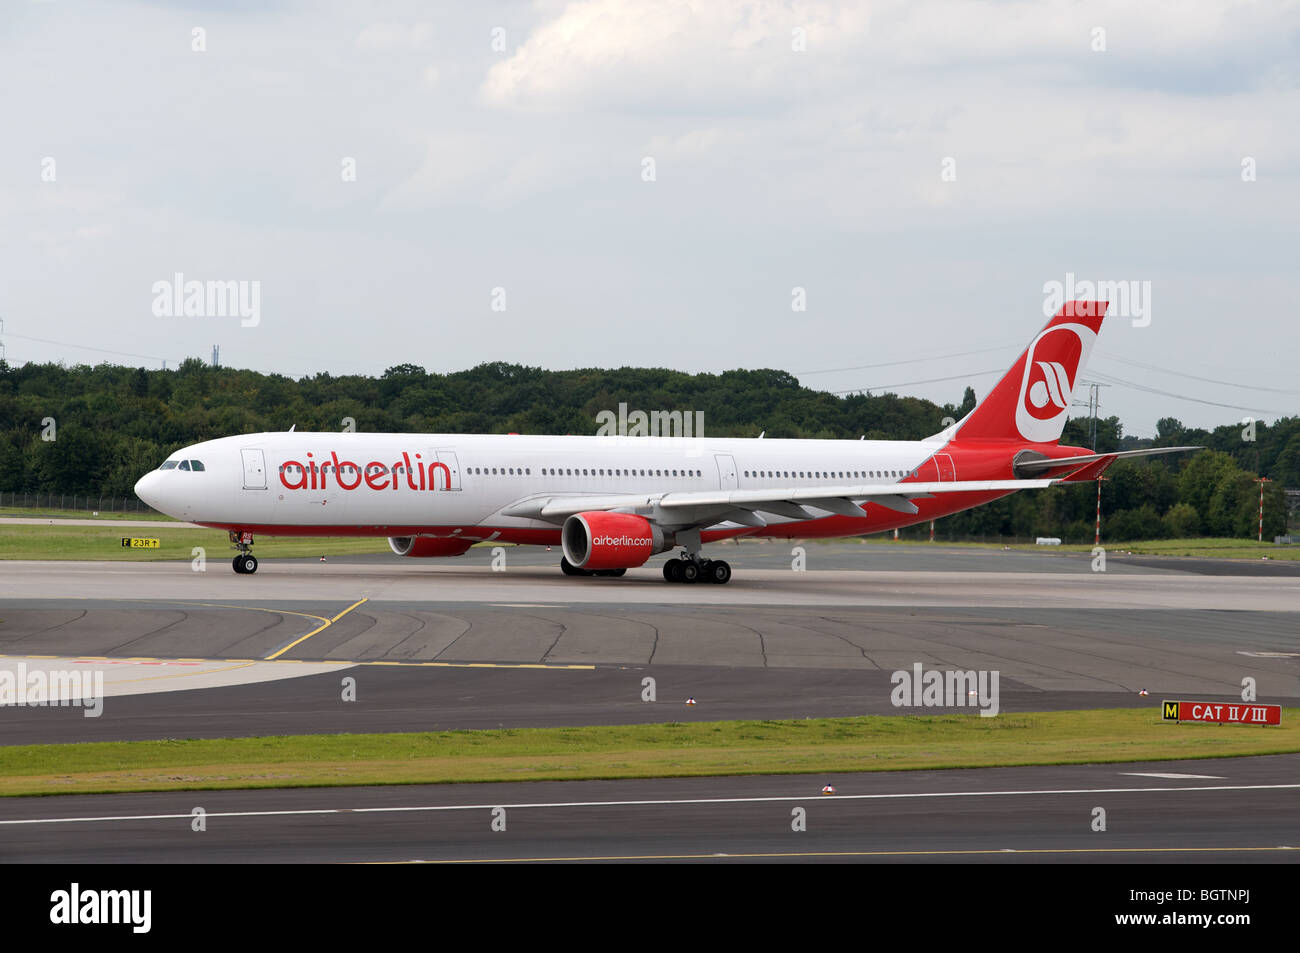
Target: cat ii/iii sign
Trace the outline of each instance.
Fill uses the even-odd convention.
[[[1280,725],[1281,705],[1264,705],[1198,702],[1165,700],[1162,705],[1162,719],[1168,721],[1191,721],[1223,724],[1227,723],[1238,724]]]

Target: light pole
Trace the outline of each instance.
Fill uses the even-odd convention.
[[[1260,485],[1259,508],[1258,531],[1258,541],[1262,543],[1263,518],[1264,508],[1264,484],[1272,481],[1267,478],[1259,477],[1256,481]]]
[[[1099,547],[1100,543],[1101,507],[1101,492],[1102,482],[1106,479],[1102,476],[1098,476],[1097,481],[1096,521],[1095,528],[1095,536],[1094,545]]]

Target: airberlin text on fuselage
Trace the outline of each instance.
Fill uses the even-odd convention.
[[[402,452],[402,459],[389,465],[376,461],[361,465],[349,460],[340,460],[336,452],[330,452],[328,462],[316,462],[312,453],[307,453],[305,463],[294,460],[285,461],[278,474],[283,487],[290,490],[310,489],[315,490],[328,489],[331,475],[338,489],[350,491],[364,486],[372,490],[399,489],[404,475],[406,487],[413,491],[448,489],[451,483],[451,474],[447,464],[436,461],[424,462],[418,452],[413,463],[408,452]],[[435,478],[435,472],[441,472],[441,486]]]

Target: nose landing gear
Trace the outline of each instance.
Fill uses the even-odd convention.
[[[252,574],[256,572],[258,567],[258,561],[252,554],[251,549],[253,542],[253,534],[248,532],[238,533],[231,531],[229,535],[230,540],[239,551],[232,561],[232,568],[238,574]]]

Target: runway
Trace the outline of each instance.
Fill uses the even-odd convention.
[[[109,860],[145,863],[443,863],[573,861],[984,863],[1295,863],[1300,857],[1300,755],[1138,764],[797,776],[200,792],[82,797],[7,798],[0,802],[0,861],[19,863],[79,863]],[[202,830],[195,830],[195,809],[203,811]]]
[[[264,560],[256,576],[237,576],[224,563],[212,563],[206,572],[193,572],[189,563],[5,562],[0,598],[176,600],[225,603],[255,600],[336,601],[343,598],[405,603],[429,601],[514,606],[518,604],[571,604],[617,602],[701,606],[754,606],[827,607],[850,606],[1179,609],[1300,612],[1300,572],[1283,575],[1211,575],[1193,572],[1149,570],[1090,572],[1086,561],[1074,561],[1070,572],[1053,563],[1050,571],[956,568],[948,570],[906,569],[813,570],[753,569],[735,560],[736,575],[728,585],[669,586],[657,566],[631,570],[622,579],[561,577],[554,566],[516,566],[499,573],[471,563],[427,565],[435,561],[394,559],[315,562]]]
[[[23,666],[103,671],[104,716],[86,719],[77,708],[3,708],[6,743],[365,731],[396,731],[897,713],[889,701],[892,672],[920,664],[928,668],[999,671],[1004,712],[1146,705],[1162,694],[1238,699],[1243,677],[1255,678],[1260,700],[1294,704],[1300,690],[1300,576],[1239,575],[1133,567],[1093,574],[1086,555],[850,545],[820,547],[810,561],[836,565],[907,563],[914,569],[797,571],[756,568],[775,554],[773,547],[733,547],[737,578],[728,586],[670,586],[650,567],[618,579],[569,579],[558,574],[543,550],[512,552],[509,571],[493,573],[488,550],[474,563],[369,558],[329,561],[265,561],[257,576],[191,571],[189,563],[5,563],[0,582],[0,671]],[[352,678],[357,701],[341,703],[343,679]],[[642,701],[646,677],[655,679],[656,701]]]
[[[0,707],[4,744],[756,719],[893,714],[891,673],[913,667],[999,671],[1002,712],[1157,705],[1161,695],[1236,700],[1244,677],[1256,679],[1259,701],[1294,705],[1300,693],[1300,577],[1292,565],[1110,558],[1105,573],[1093,573],[1087,554],[851,545],[807,547],[805,572],[791,569],[789,549],[741,545],[725,552],[737,575],[728,586],[668,586],[654,565],[617,579],[566,579],[544,551],[508,550],[505,572],[493,572],[489,548],[456,562],[367,558],[265,561],[255,577],[236,576],[219,562],[200,574],[187,563],[4,563],[0,579],[0,670],[102,671],[101,716],[73,707]],[[2,799],[0,859],[13,861],[336,862],[615,860],[962,862],[1294,862],[1300,843],[1296,755],[1191,762],[842,775],[214,792]],[[505,805],[508,830],[492,831],[492,807]],[[195,806],[208,811],[206,832],[190,829]],[[1091,830],[1092,810],[1108,811],[1108,831]],[[795,807],[805,809],[807,830],[792,831]]]

